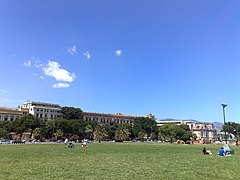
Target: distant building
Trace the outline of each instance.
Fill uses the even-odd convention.
[[[163,119],[157,122],[157,126],[161,126],[168,123],[174,123],[180,125],[180,124],[184,124],[188,125],[191,130],[191,124],[196,121],[190,120],[183,120],[169,119]]]
[[[110,124],[111,122],[114,123],[120,124],[124,123],[132,125],[134,124],[134,119],[135,121],[136,116],[130,116],[122,115],[121,113],[113,114],[96,113],[88,112],[83,112],[83,119],[86,121],[96,121],[101,124]]]
[[[2,107],[0,107],[0,120],[3,121],[12,121],[16,120],[16,118],[22,117],[24,113],[23,111],[20,111],[17,109]]]
[[[210,141],[215,140],[217,135],[217,131],[214,127],[214,124],[212,123],[203,122],[199,122],[197,123],[193,123],[191,124],[191,128],[190,128],[193,134],[196,134],[197,138],[197,140],[206,141]]]
[[[61,110],[62,110],[60,105],[56,104],[47,103],[41,102],[27,101],[26,103],[25,101],[21,108],[22,109],[26,110],[27,109],[29,114],[33,114],[32,115],[41,119],[44,120],[54,119],[61,118],[62,116]]]

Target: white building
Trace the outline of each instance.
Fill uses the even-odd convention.
[[[45,103],[41,102],[27,101],[26,103],[25,101],[21,108],[24,109],[28,109],[29,113],[30,114],[43,120],[55,119],[63,117],[62,116],[61,109],[60,105],[56,104]]]

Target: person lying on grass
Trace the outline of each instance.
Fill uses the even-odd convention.
[[[204,147],[202,151],[204,155],[211,155],[213,153],[211,151],[206,149],[206,147]]]

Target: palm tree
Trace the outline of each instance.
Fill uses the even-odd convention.
[[[61,129],[58,129],[55,134],[55,135],[58,141],[63,135],[63,133]]]
[[[35,128],[33,133],[34,135],[35,140],[36,139],[40,139],[41,131],[41,129],[39,128]]]
[[[98,140],[100,142],[102,140],[106,139],[107,135],[107,133],[104,127],[102,126],[97,126],[96,131],[94,133],[94,138]]]
[[[143,142],[145,135],[145,133],[141,131],[141,132],[138,133],[138,139],[142,140]]]
[[[89,123],[85,128],[84,132],[87,139],[92,138],[93,134],[93,128]]]
[[[125,140],[129,139],[130,134],[131,134],[128,130],[128,129],[123,126],[119,126],[115,133],[115,139],[118,140],[122,141]]]

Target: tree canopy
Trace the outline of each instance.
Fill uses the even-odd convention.
[[[81,109],[80,108],[70,107],[64,106],[66,107],[62,107],[62,110],[63,118],[68,120],[77,119],[82,119],[83,117],[83,113]]]

